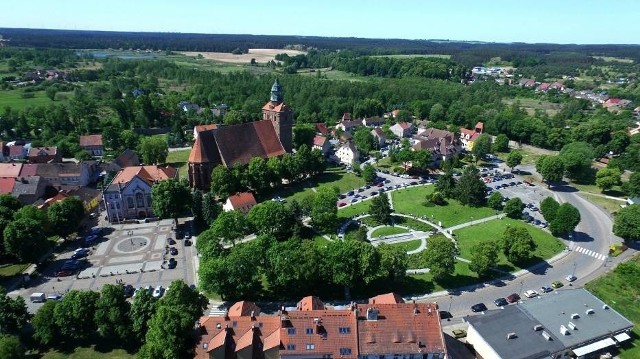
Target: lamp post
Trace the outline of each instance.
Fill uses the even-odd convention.
[[[450,303],[448,312],[450,313],[451,312],[452,304],[453,296],[450,296]]]
[[[577,262],[574,261],[573,265],[574,269],[573,268],[572,276],[575,277],[575,274],[577,266]]]
[[[521,285],[519,293],[519,296],[521,296],[523,288],[524,282],[525,281],[521,281],[520,283]]]

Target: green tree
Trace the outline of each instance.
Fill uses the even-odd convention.
[[[596,185],[604,192],[609,190],[615,186],[621,185],[621,171],[617,168],[604,168],[597,171],[596,176]]]
[[[473,246],[471,257],[471,262],[469,265],[470,270],[478,274],[479,277],[486,276],[490,271],[498,262],[498,245],[493,241],[483,241]]]
[[[130,310],[130,304],[126,300],[124,286],[122,285],[105,284],[101,290],[100,297],[96,300],[95,307],[95,322],[99,332],[102,337],[118,341],[125,343],[129,340],[131,332],[131,325],[129,316]]]
[[[536,245],[532,237],[529,233],[526,228],[518,226],[507,227],[502,236],[502,247],[505,255],[510,262],[515,263],[521,263],[532,258]]]
[[[296,149],[303,145],[311,146],[316,133],[315,125],[310,124],[297,124],[293,129],[293,145]]]
[[[550,222],[549,228],[553,235],[559,235],[571,232],[576,229],[575,228],[579,223],[581,219],[580,212],[574,206],[569,203],[562,203],[558,208],[556,212],[555,218]]]
[[[90,338],[97,329],[94,317],[96,307],[96,303],[100,295],[98,292],[72,290],[65,295],[62,301],[57,304],[54,309],[54,318],[61,335],[71,341],[80,340],[84,340]]]
[[[360,127],[354,132],[353,139],[355,145],[360,152],[366,154],[372,151],[376,147],[376,143],[375,139],[371,133],[371,131],[368,127]]]
[[[492,208],[497,210],[501,210],[502,208],[502,194],[498,191],[494,191],[489,197],[487,201],[488,206]]]
[[[492,139],[490,135],[486,134],[481,134],[476,141],[474,141],[473,147],[471,151],[474,157],[476,163],[481,159],[482,159],[488,154],[492,153]]]
[[[455,268],[455,263],[456,249],[454,243],[446,237],[437,236],[429,239],[425,253],[426,263],[435,281],[441,281],[454,272]]]
[[[560,205],[553,197],[547,197],[540,202],[540,210],[543,215],[544,219],[549,223],[555,219],[557,211]]]
[[[208,192],[203,195],[202,204],[202,215],[204,223],[208,226],[212,226],[211,225],[222,211],[222,207],[217,201],[214,194],[212,192]]]
[[[11,211],[15,211],[19,210],[22,206],[21,202],[15,197],[12,196],[8,194],[3,194],[1,195],[0,196],[0,207],[5,207],[11,210]]]
[[[543,180],[547,182],[549,188],[551,182],[556,182],[562,180],[564,173],[565,169],[563,160],[558,156],[541,156],[536,163],[536,171],[542,176]]]
[[[408,255],[401,247],[384,244],[382,244],[376,248],[380,254],[380,276],[385,279],[391,281],[398,281],[404,279],[406,276],[406,272],[408,268]]]
[[[266,201],[256,206],[252,207],[248,214],[248,219],[256,230],[258,234],[271,235],[280,241],[291,237],[296,221],[294,214],[289,207],[280,202],[274,201]]]
[[[368,164],[363,165],[362,173],[362,177],[367,184],[373,184],[377,176],[376,171],[374,167]]]
[[[497,152],[505,153],[509,151],[509,146],[508,148],[509,142],[509,138],[504,134],[501,134],[497,135],[493,144],[493,150]]]
[[[213,169],[211,177],[211,182],[210,191],[217,196],[221,198],[226,198],[236,193],[239,187],[239,183],[237,183],[236,179],[232,174],[231,170],[222,165],[218,165]]]
[[[640,172],[635,172],[630,175],[628,182],[626,182],[623,186],[624,189],[627,193],[629,197],[640,197]]]
[[[429,120],[433,122],[436,122],[441,121],[445,119],[445,110],[442,104],[439,103],[435,103],[431,108],[429,114]]]
[[[223,300],[245,300],[257,297],[262,289],[262,274],[256,268],[256,252],[262,249],[258,249],[253,241],[233,247],[227,256],[222,256],[201,262],[199,270],[200,284],[201,289],[207,292],[219,294]]]
[[[45,91],[46,96],[52,101],[55,101],[55,97],[57,93],[57,89],[53,86],[49,86]]]
[[[19,219],[9,223],[3,231],[4,243],[4,247],[6,252],[21,261],[28,262],[36,261],[41,256],[47,252],[49,247],[47,240],[42,228],[38,222],[32,219]]]
[[[513,172],[515,167],[516,167],[521,164],[523,157],[522,153],[520,151],[514,150],[509,153],[506,160],[506,165],[511,168],[511,172]]]
[[[0,287],[0,334],[13,334],[18,335],[23,327],[29,320],[31,316],[28,312],[24,299],[20,297],[13,299],[7,296],[3,288]]]
[[[216,236],[221,239],[225,244],[235,245],[236,241],[242,238],[246,235],[250,233],[250,225],[243,213],[237,210],[232,211],[226,211],[221,213],[213,223],[211,229]]]
[[[563,162],[565,170],[569,178],[576,179],[584,177],[589,170],[594,157],[594,149],[589,143],[583,142],[572,142],[563,147],[560,152],[559,157]]]
[[[638,225],[640,222],[640,205],[634,204],[621,209],[614,218],[613,233],[618,236],[625,239],[627,241],[635,241],[640,240],[640,226]]]
[[[129,316],[131,323],[131,333],[132,331],[134,341],[139,344],[143,344],[148,328],[148,322],[156,311],[157,301],[148,290],[139,290],[134,296],[130,308]]]
[[[485,202],[486,190],[486,186],[480,177],[478,169],[474,166],[468,166],[463,172],[456,185],[456,197],[461,204],[477,207],[483,205]]]
[[[47,210],[48,221],[51,227],[56,233],[64,237],[74,232],[85,215],[83,201],[78,197],[74,196],[70,196],[50,206]]]
[[[429,151],[425,150],[420,150],[414,152],[412,160],[412,168],[423,171],[425,171],[431,166],[432,162],[432,155]]]
[[[57,301],[47,301],[35,314],[31,322],[34,330],[34,336],[35,340],[45,347],[49,347],[58,341],[60,336],[59,329],[55,321],[54,314],[55,308],[58,303]]]
[[[47,214],[46,210],[39,209],[39,208],[33,205],[27,205],[20,208],[14,215],[15,220],[23,218],[27,219],[31,219],[37,221],[44,231],[48,232],[50,228]]]
[[[26,354],[25,349],[21,343],[19,337],[12,335],[0,335],[0,357],[4,359],[22,359],[26,358]]]
[[[193,197],[186,181],[175,178],[161,181],[153,185],[151,193],[152,207],[155,215],[161,218],[171,218],[176,219],[189,210],[192,204]]]
[[[325,232],[333,232],[336,228],[338,219],[337,214],[337,207],[338,193],[335,189],[327,187],[320,187],[315,194],[311,211],[311,217],[313,225]]]
[[[193,221],[197,229],[201,229],[204,227],[205,221],[204,221],[202,205],[203,197],[202,192],[197,189],[192,192],[191,198],[192,204]]]
[[[164,137],[150,137],[142,138],[140,142],[140,151],[143,158],[144,163],[148,165],[155,164],[162,164],[166,163],[166,159],[168,155],[168,144]]]
[[[444,175],[439,176],[435,185],[436,191],[440,192],[444,197],[449,198],[454,198],[456,191],[456,181],[451,171],[447,171]]]
[[[322,263],[322,258],[320,252],[314,242],[310,241],[301,241],[294,239],[273,243],[266,252],[266,262],[264,268],[264,272],[273,295],[279,298],[287,298],[297,295],[304,295],[312,291],[315,285],[320,285],[319,280],[322,276],[318,263]]]
[[[271,183],[273,180],[273,175],[268,165],[266,160],[260,157],[255,157],[250,160],[245,173],[247,181],[250,187],[261,194],[264,190],[269,188]]]
[[[203,261],[219,257],[224,251],[220,242],[220,238],[211,228],[200,233],[196,242],[196,248],[198,252],[201,256]]]
[[[350,290],[360,283],[368,284],[379,276],[380,264],[380,253],[370,244],[365,242],[352,240],[342,240],[338,241],[333,241],[328,244],[325,251],[327,271],[330,274],[332,282],[345,288],[345,295],[346,299],[350,299]]]
[[[143,346],[139,352],[138,357],[144,359],[171,359],[184,357],[188,347],[184,337],[187,333],[191,332],[195,321],[187,316],[183,315],[181,307],[176,308],[168,306],[158,306],[156,311],[148,323],[149,327],[145,337],[145,341]]]
[[[192,323],[193,323],[202,316],[208,304],[207,298],[194,289],[190,288],[183,280],[173,280],[169,286],[164,296],[159,300],[158,305],[181,309],[181,315],[191,319]],[[185,332],[183,334],[185,340],[189,337],[191,333]]]
[[[504,212],[509,218],[518,219],[522,216],[522,212],[525,206],[521,199],[517,197],[510,199],[506,202],[503,210]]]
[[[369,207],[369,213],[378,223],[385,224],[390,224],[392,219],[391,213],[393,212],[387,195],[384,193],[373,198]]]

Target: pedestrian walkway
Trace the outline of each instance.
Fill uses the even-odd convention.
[[[496,215],[487,217],[472,221],[464,223],[444,229],[450,233],[453,231],[470,226],[486,222],[497,219],[502,219],[505,215],[504,213]]]
[[[607,260],[607,256],[603,254],[578,246],[576,246],[573,250],[576,252],[588,255],[600,260],[605,261]]]

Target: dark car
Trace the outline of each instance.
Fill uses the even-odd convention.
[[[502,298],[496,298],[498,299],[494,300],[494,304],[498,307],[500,307],[508,305],[508,303],[506,299],[501,297]]]
[[[520,300],[520,296],[516,293],[512,293],[512,294],[506,297],[507,302],[512,303],[518,302]]]
[[[176,241],[174,239],[170,238],[168,240],[168,244],[171,245],[175,245],[176,243]]]
[[[482,312],[487,310],[487,308],[485,304],[483,303],[478,303],[471,306],[471,310],[474,312]]]
[[[175,255],[174,256],[178,254],[178,250],[174,247],[170,247],[169,251],[171,255]]]
[[[453,317],[451,313],[447,311],[439,311],[440,319],[449,319]]]
[[[75,252],[71,257],[71,259],[78,259],[83,258],[87,256],[88,256],[88,252],[80,251],[82,252]]]
[[[378,194],[378,192],[377,191],[373,191],[372,193],[371,191],[371,196],[374,196]]]
[[[191,237],[191,236],[190,232],[185,232],[184,238],[186,239],[190,239]]]
[[[170,258],[168,262],[168,268],[170,269],[172,269],[176,268],[177,264],[177,262],[174,258]]]
[[[126,285],[124,285],[124,294],[125,298],[129,298],[133,296],[135,291],[135,289],[132,285],[128,284]]]
[[[546,286],[542,286],[541,288],[541,292],[543,293],[547,293],[553,291],[553,288]]]
[[[191,246],[192,244],[193,243],[189,240],[185,240],[184,245],[187,246]]]
[[[410,184],[411,185],[416,185],[419,183],[415,181],[411,181]]]
[[[385,182],[383,183],[389,184],[391,181],[389,179],[387,179],[383,181]]]
[[[349,196],[352,196],[355,192],[354,191],[350,191],[346,194]]]

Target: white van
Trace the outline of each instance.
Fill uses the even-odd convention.
[[[46,297],[45,293],[37,292],[30,295],[30,301],[34,303],[41,303],[46,301]]]

